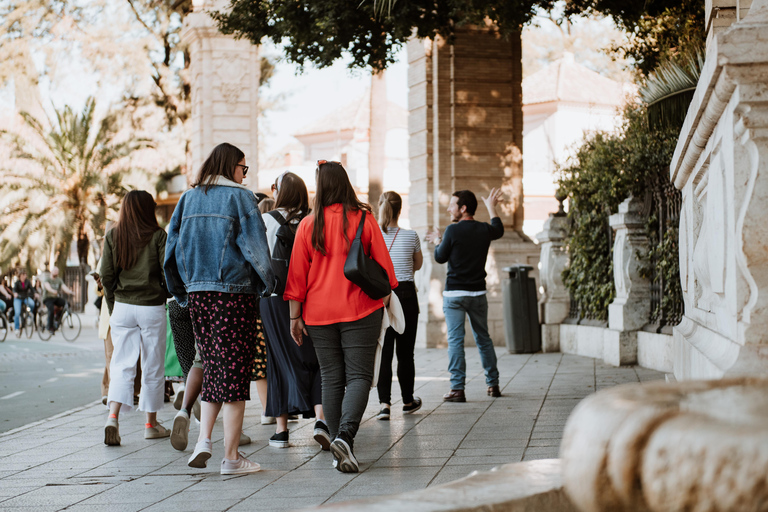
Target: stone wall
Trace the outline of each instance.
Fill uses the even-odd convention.
[[[765,213],[768,200],[768,62],[768,0],[755,0],[747,17],[715,35],[708,48],[707,59],[685,121],[670,169],[672,182],[682,191],[683,201],[680,223],[680,267],[686,314],[675,332],[675,356],[674,371],[676,379],[719,378],[729,374],[759,374],[768,371],[768,255],[765,241],[768,237]]]
[[[439,38],[435,41],[412,39],[408,45],[409,75],[409,145],[411,188],[409,195],[411,226],[422,236],[433,226],[443,231],[450,221],[446,209],[454,190],[472,189],[480,201],[494,186],[503,188],[505,202],[499,209],[506,231],[504,237],[492,244],[486,267],[489,305],[489,331],[496,345],[504,345],[504,318],[501,289],[504,267],[512,263],[523,263],[538,266],[539,248],[521,235],[523,214],[522,203],[522,115],[520,43],[519,36],[504,40],[492,27],[476,27],[458,30],[453,46]],[[417,346],[435,347],[445,344],[446,338],[441,294],[444,286],[446,267],[434,263],[431,246],[423,244],[425,264],[417,276],[421,312]],[[488,221],[487,213],[481,202],[476,217],[478,221]],[[473,344],[469,328],[467,342]]]

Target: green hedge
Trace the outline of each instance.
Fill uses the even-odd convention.
[[[678,128],[649,130],[645,108],[639,105],[631,105],[625,109],[623,127],[616,134],[596,133],[587,135],[569,165],[559,170],[559,186],[569,200],[570,233],[566,241],[570,264],[563,274],[564,283],[579,306],[581,318],[607,321],[608,307],[615,295],[612,261],[612,238],[607,216],[618,211],[618,205],[631,195],[641,197],[652,180],[667,176],[678,135]],[[661,252],[657,266],[668,275],[671,269],[677,272],[677,232],[675,228],[674,243],[667,241],[654,249]],[[652,229],[649,222],[649,237]],[[679,282],[679,275],[673,282]]]

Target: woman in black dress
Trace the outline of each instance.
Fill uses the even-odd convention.
[[[267,371],[268,395],[265,415],[275,417],[277,421],[276,434],[269,439],[270,446],[283,448],[289,446],[289,434],[287,424],[289,415],[302,414],[304,418],[318,417],[314,430],[314,439],[327,451],[330,446],[330,434],[323,415],[320,370],[312,341],[307,335],[300,347],[293,341],[290,331],[290,312],[289,303],[281,297],[284,290],[293,235],[301,219],[309,213],[307,188],[302,179],[294,173],[285,172],[276,181],[274,191],[276,198],[276,209],[264,215],[267,236],[274,272],[278,279],[276,293],[270,297],[262,299],[260,309],[268,346]]]

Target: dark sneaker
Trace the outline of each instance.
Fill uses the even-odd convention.
[[[274,434],[269,440],[269,445],[273,447],[282,448],[287,448],[289,445],[289,433],[287,430],[282,432]]]
[[[500,389],[498,385],[494,385],[496,386],[489,386],[487,392],[488,396],[497,397],[501,397],[502,395]]]
[[[390,420],[390,406],[387,404],[383,404],[383,406],[380,411],[377,415],[376,417],[378,420],[382,420],[386,421]]]
[[[316,421],[314,428],[314,440],[319,443],[324,451],[328,451],[330,448],[331,441],[329,429],[326,424],[320,421]]]
[[[353,453],[353,440],[348,436],[346,432],[340,432],[339,434],[330,446],[330,450],[334,458],[334,467],[339,471],[345,473],[359,473],[359,465]]]
[[[403,405],[403,414],[411,414],[419,410],[422,406],[422,400],[418,397],[414,397],[410,405]]]

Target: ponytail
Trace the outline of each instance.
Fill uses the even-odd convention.
[[[402,206],[402,200],[400,195],[393,191],[387,191],[380,196],[379,205],[379,220],[382,231],[386,234],[390,223],[398,220]]]

